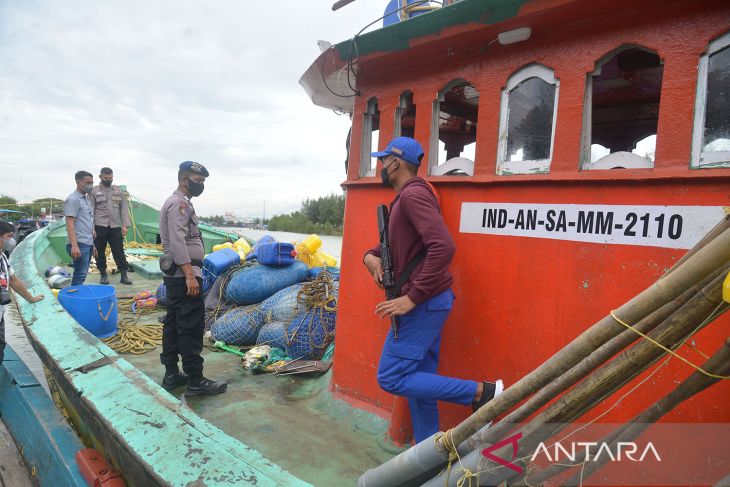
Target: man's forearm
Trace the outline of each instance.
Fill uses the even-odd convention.
[[[75,232],[75,221],[74,217],[66,217],[66,221],[67,231],[68,236],[71,246],[78,246],[76,237]]]
[[[27,289],[23,282],[14,276],[11,276],[9,285],[11,289],[20,295],[23,299],[30,302],[33,297]]]
[[[178,266],[183,272],[185,275],[186,279],[192,279],[195,277],[193,272],[191,263],[185,263],[187,264],[182,264]]]

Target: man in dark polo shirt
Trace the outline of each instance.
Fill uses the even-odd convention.
[[[389,243],[396,282],[412,260],[418,263],[400,290],[399,297],[379,303],[374,311],[381,318],[397,317],[398,326],[397,339],[390,330],[384,344],[378,371],[378,384],[388,392],[408,398],[416,443],[420,442],[439,431],[437,400],[472,406],[475,410],[502,392],[503,385],[501,379],[494,382],[479,382],[436,375],[442,329],[447,318],[455,297],[451,289],[453,279],[448,269],[456,248],[441,215],[439,204],[428,183],[416,175],[424,153],[420,144],[410,137],[398,137],[390,142],[384,151],[371,154],[382,161],[381,179],[384,185],[395,190],[396,196],[390,206],[389,228]],[[378,286],[382,288],[383,271],[380,256],[380,247],[376,246],[365,254],[364,263]]]
[[[166,266],[164,280],[166,286],[168,305],[163,327],[161,362],[165,367],[162,387],[169,391],[187,384],[185,395],[212,395],[226,392],[226,382],[215,382],[203,376],[203,360],[202,356],[205,306],[202,292],[202,261],[204,257],[204,248],[196,214],[191,202],[191,198],[200,196],[204,189],[204,183],[209,174],[206,168],[198,162],[186,161],[179,165],[177,190],[166,200],[160,211],[160,236],[164,253],[161,259],[161,267]],[[182,359],[183,372],[178,371],[178,358]]]

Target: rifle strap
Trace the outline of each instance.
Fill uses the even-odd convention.
[[[399,296],[402,287],[408,280],[412,273],[418,265],[420,263],[425,259],[427,253],[425,249],[408,262],[403,271],[399,277],[393,289],[394,293]]]

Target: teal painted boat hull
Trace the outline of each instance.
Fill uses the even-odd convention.
[[[71,487],[83,487],[87,485],[78,468],[74,455],[84,447],[80,440],[69,426],[37,379],[9,345],[5,348],[5,357],[0,369],[0,411],[3,421],[10,431],[23,456],[25,462],[41,486],[46,487],[66,486]]]
[[[28,285],[33,294],[45,294],[48,298],[33,305],[20,300],[19,309],[30,341],[58,387],[63,402],[71,418],[85,442],[100,451],[123,475],[130,486],[171,485],[229,486],[233,485],[286,486],[298,487],[310,485],[292,475],[251,448],[204,420],[127,361],[76,323],[53,297],[41,274],[41,270],[58,262],[60,257],[47,237],[59,227],[55,225],[30,234],[13,252],[11,260],[18,277]]]

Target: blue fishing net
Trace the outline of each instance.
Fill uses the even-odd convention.
[[[255,343],[257,337],[264,324],[264,316],[259,305],[253,305],[251,306],[242,306],[232,309],[221,316],[215,321],[211,327],[211,332],[215,341],[222,341],[228,344],[239,345],[249,345]]]
[[[278,348],[284,350],[286,349],[286,340],[285,336],[286,330],[286,323],[276,321],[265,324],[261,329],[256,340],[256,345],[269,345],[274,348]]]
[[[285,331],[286,349],[287,355],[293,358],[320,359],[327,348],[334,340],[339,283],[333,280],[331,275],[320,273],[314,281],[305,283],[299,293],[299,302],[304,304],[288,324]]]
[[[297,314],[286,329],[286,352],[291,358],[319,359],[330,344],[334,341],[336,312],[328,312],[320,309],[316,309],[303,313]]]
[[[239,304],[250,304],[259,303],[279,291],[302,281],[308,278],[308,266],[300,261],[296,261],[292,265],[284,267],[271,267],[258,264],[240,269],[233,274],[226,289],[226,299]]]
[[[167,305],[167,297],[166,288],[165,284],[160,284],[156,292],[157,303],[159,307],[160,306],[166,307]]]
[[[299,283],[281,290],[265,300],[261,304],[262,311],[268,321],[279,322],[290,322],[296,314],[299,308],[305,308],[297,301],[297,297],[303,285]]]

